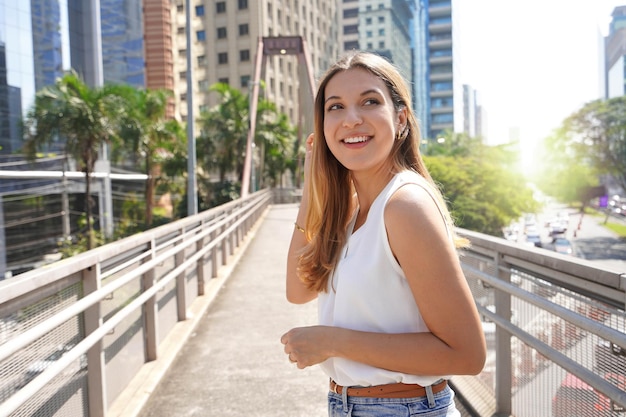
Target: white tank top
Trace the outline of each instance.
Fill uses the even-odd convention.
[[[330,280],[327,292],[320,292],[318,296],[318,316],[320,324],[363,331],[387,333],[425,332],[429,331],[416,304],[403,271],[393,255],[388,241],[384,219],[384,209],[388,200],[397,189],[406,184],[417,184],[429,192],[439,207],[437,200],[425,179],[418,174],[410,171],[404,171],[396,175],[377,197],[370,208],[366,221],[359,229],[352,233],[354,219],[348,231],[350,235]],[[342,358],[333,357],[320,364],[324,372],[338,384],[344,386],[368,386],[395,383],[399,382],[427,386],[442,378],[448,379],[450,376],[420,376],[385,370]],[[420,346],[415,346],[415,354],[420,355]]]

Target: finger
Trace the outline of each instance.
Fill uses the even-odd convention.
[[[314,134],[312,133],[307,137],[306,141],[307,149],[310,150],[313,144],[314,136]]]

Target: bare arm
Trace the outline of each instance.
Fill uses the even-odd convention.
[[[305,234],[294,225],[294,228],[288,252],[286,282],[286,296],[288,301],[292,303],[299,304],[305,303],[312,300],[317,297],[317,292],[307,289],[299,277],[297,269],[299,252],[304,248],[307,243]],[[306,152],[304,168],[304,182],[302,198],[295,223],[301,227],[305,227],[305,220],[308,207],[308,179],[310,170],[313,135],[311,133],[306,141]]]
[[[303,368],[323,361],[330,357],[341,357],[385,369],[416,375],[458,375],[479,373],[484,365],[486,351],[483,333],[473,299],[462,272],[454,246],[447,236],[444,222],[434,202],[423,188],[411,185],[403,187],[389,201],[385,213],[385,219],[390,245],[406,276],[421,313],[431,333],[417,333],[393,334],[362,332],[339,328],[320,326],[293,329],[282,337],[282,341],[285,345],[285,352]]]

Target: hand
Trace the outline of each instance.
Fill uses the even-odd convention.
[[[303,327],[291,329],[281,337],[281,342],[284,346],[284,351],[288,356],[290,362],[295,363],[299,369],[318,364],[324,361],[330,356],[326,353],[328,350],[330,339],[330,327],[324,326],[312,326],[310,327]]]

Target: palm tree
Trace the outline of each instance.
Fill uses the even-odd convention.
[[[238,174],[239,181],[243,172],[246,145],[249,126],[249,97],[238,90],[226,84],[219,83],[211,86],[210,91],[220,94],[220,104],[208,111],[202,113],[199,120],[201,132],[197,142],[199,158],[203,160],[203,166],[209,171],[217,171],[220,183],[226,181],[226,175],[233,172]],[[288,150],[295,137],[294,131],[289,125],[286,116],[279,114],[274,103],[261,99],[258,104],[257,115],[257,128],[255,134],[255,143],[261,146],[262,164],[266,162],[262,171],[263,178],[267,178],[274,185],[287,166],[287,161],[293,158]]]
[[[145,226],[150,227],[153,220],[153,212],[155,188],[160,175],[161,163],[174,152],[174,148],[183,143],[184,132],[179,122],[174,119],[167,119],[166,114],[168,101],[172,95],[171,91],[163,90],[137,89],[130,87],[120,87],[119,94],[125,98],[128,107],[125,113],[120,134],[124,138],[123,149],[130,151],[132,158],[140,163],[144,172],[148,176],[145,186]]]
[[[245,150],[249,125],[249,101],[246,95],[227,84],[218,83],[210,87],[210,91],[217,92],[220,96],[220,104],[212,109],[201,114],[199,122],[201,132],[197,142],[197,152],[204,162],[204,167],[208,170],[214,170],[218,172],[219,182],[224,182],[228,173],[243,171],[237,169],[239,165],[243,166],[243,151]]]
[[[91,177],[100,150],[104,144],[117,139],[117,123],[124,108],[121,104],[121,98],[108,86],[93,88],[87,86],[73,70],[61,78],[53,86],[45,87],[36,94],[34,103],[24,120],[25,140],[24,151],[31,161],[36,157],[36,153],[57,139],[64,141],[65,153],[75,159],[85,174],[85,204],[88,236],[87,249],[93,248],[95,243],[92,218],[93,202],[90,195],[91,189]]]
[[[282,174],[294,165],[295,154],[293,156],[296,134],[296,129],[290,124],[286,115],[277,112],[275,105],[268,102],[270,111],[267,118],[264,122],[260,123],[255,135],[256,143],[260,144],[262,158],[260,167],[261,177],[261,187],[267,182],[271,187],[279,186]]]

